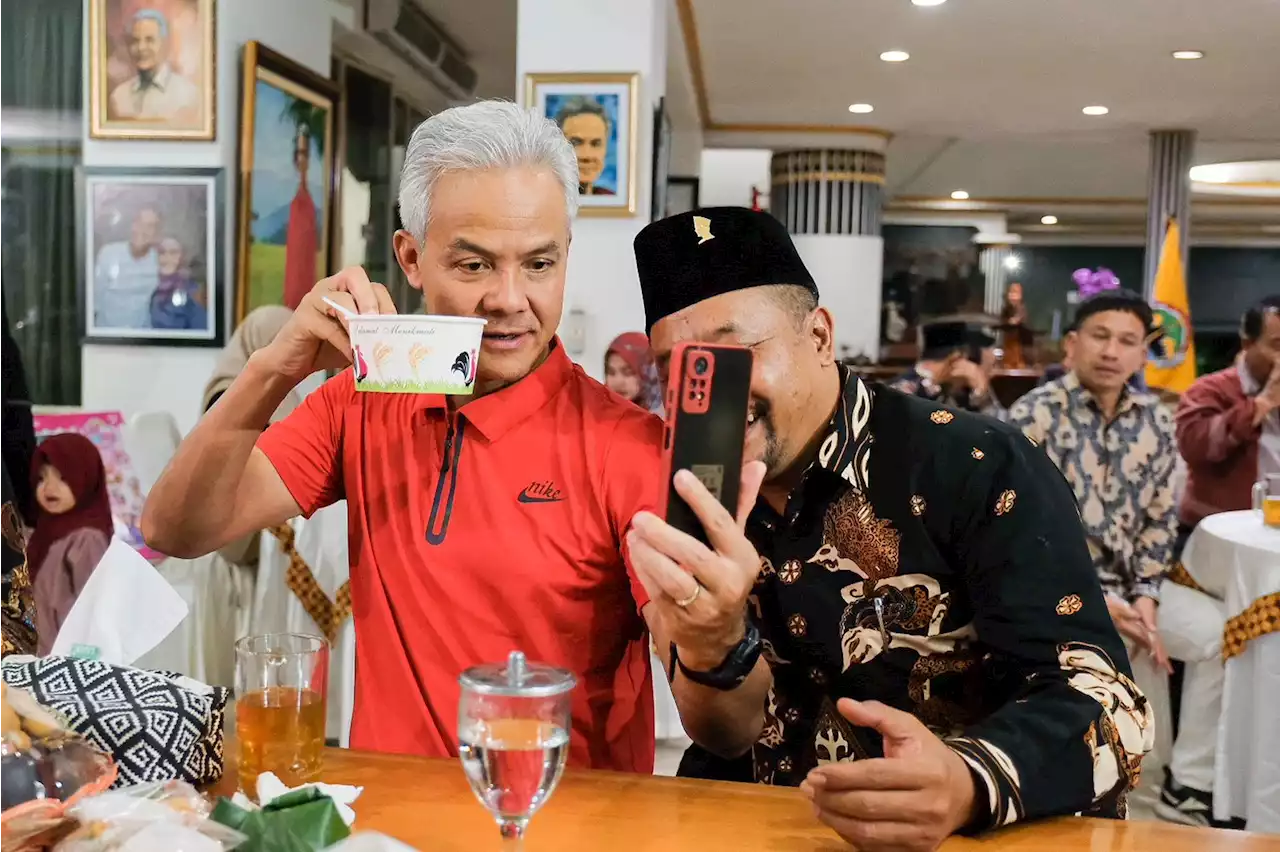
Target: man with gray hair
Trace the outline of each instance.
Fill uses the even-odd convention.
[[[386,289],[354,266],[316,284],[272,343],[252,356],[245,369],[184,442],[148,500],[141,524],[148,542],[164,553],[195,557],[252,532],[348,500],[352,599],[357,635],[355,704],[350,741],[353,748],[444,757],[475,733],[456,729],[459,673],[473,665],[501,661],[514,649],[575,674],[571,732],[535,729],[521,732],[516,749],[568,742],[570,765],[651,773],[654,754],[653,701],[643,607],[649,600],[622,557],[622,542],[633,515],[657,497],[662,429],[659,419],[614,395],[572,363],[557,339],[578,177],[572,149],[553,122],[507,102],[482,102],[441,112],[418,126],[407,148],[399,200],[405,229],[394,235],[398,262],[430,313],[486,319],[473,397],[357,392],[350,369],[327,382],[285,420],[266,426],[280,402],[307,374],[350,365],[353,354],[344,319],[327,302],[364,314],[396,312]]]
[[[199,91],[193,82],[174,71],[168,61],[169,25],[163,14],[153,9],[142,9],[133,16],[125,36],[129,56],[135,68],[135,75],[116,86],[110,94],[108,105],[108,118],[114,120],[172,120],[186,117],[198,109],[200,104]]]
[[[556,113],[556,122],[572,146],[577,159],[579,175],[579,193],[585,195],[616,195],[615,190],[598,183],[603,173],[607,156],[611,129],[610,121],[602,105],[594,99],[587,96],[579,96],[569,99]]]

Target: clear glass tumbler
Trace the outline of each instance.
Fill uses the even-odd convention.
[[[459,677],[461,689],[458,730],[460,758],[468,780],[478,799],[496,819],[503,838],[518,844],[533,814],[548,800],[562,776],[569,748],[572,691],[577,681],[572,673],[551,666],[527,662],[523,653],[514,650],[506,662],[470,668]]]
[[[263,772],[274,772],[289,788],[318,780],[321,771],[325,738],[329,646],[325,638],[306,634],[278,633],[244,637],[236,642],[236,727],[239,787],[246,795],[255,796],[257,778]]]

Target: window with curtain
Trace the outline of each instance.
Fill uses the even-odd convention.
[[[80,403],[80,348],[81,310],[77,284],[75,170],[81,159],[80,147],[83,74],[82,57],[83,8],[81,0],[2,0],[3,25],[0,29],[0,146],[2,150],[3,227],[0,262],[2,266],[4,313],[21,352],[33,404],[75,405]]]

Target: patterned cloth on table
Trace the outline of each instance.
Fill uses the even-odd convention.
[[[1160,580],[1170,570],[1177,525],[1173,475],[1177,457],[1172,412],[1153,394],[1124,389],[1113,419],[1109,423],[1090,392],[1081,386],[1074,372],[1033,390],[1015,403],[1010,411],[1010,422],[1043,448],[1074,491],[1087,535],[1090,552],[1104,590],[1130,601],[1143,596],[1158,599]]]
[[[1054,814],[1125,815],[1126,793],[1137,782],[1141,757],[1150,747],[1153,727],[1149,704],[1131,680],[1126,651],[1112,625],[1079,527],[1072,523],[1074,498],[1045,457],[1016,431],[999,423],[866,383],[844,372],[844,392],[818,455],[780,516],[761,502],[748,520],[748,534],[762,557],[762,571],[749,601],[773,674],[763,733],[752,751],[757,782],[797,785],[816,764],[881,756],[880,735],[848,723],[835,709],[838,697],[878,701],[912,713],[945,740],[969,765],[986,810],[978,828]],[[883,626],[873,604],[883,604]]]

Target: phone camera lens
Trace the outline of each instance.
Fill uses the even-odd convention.
[[[698,356],[694,362],[693,369],[695,375],[700,376],[705,375],[709,368],[709,360],[704,356]]]

